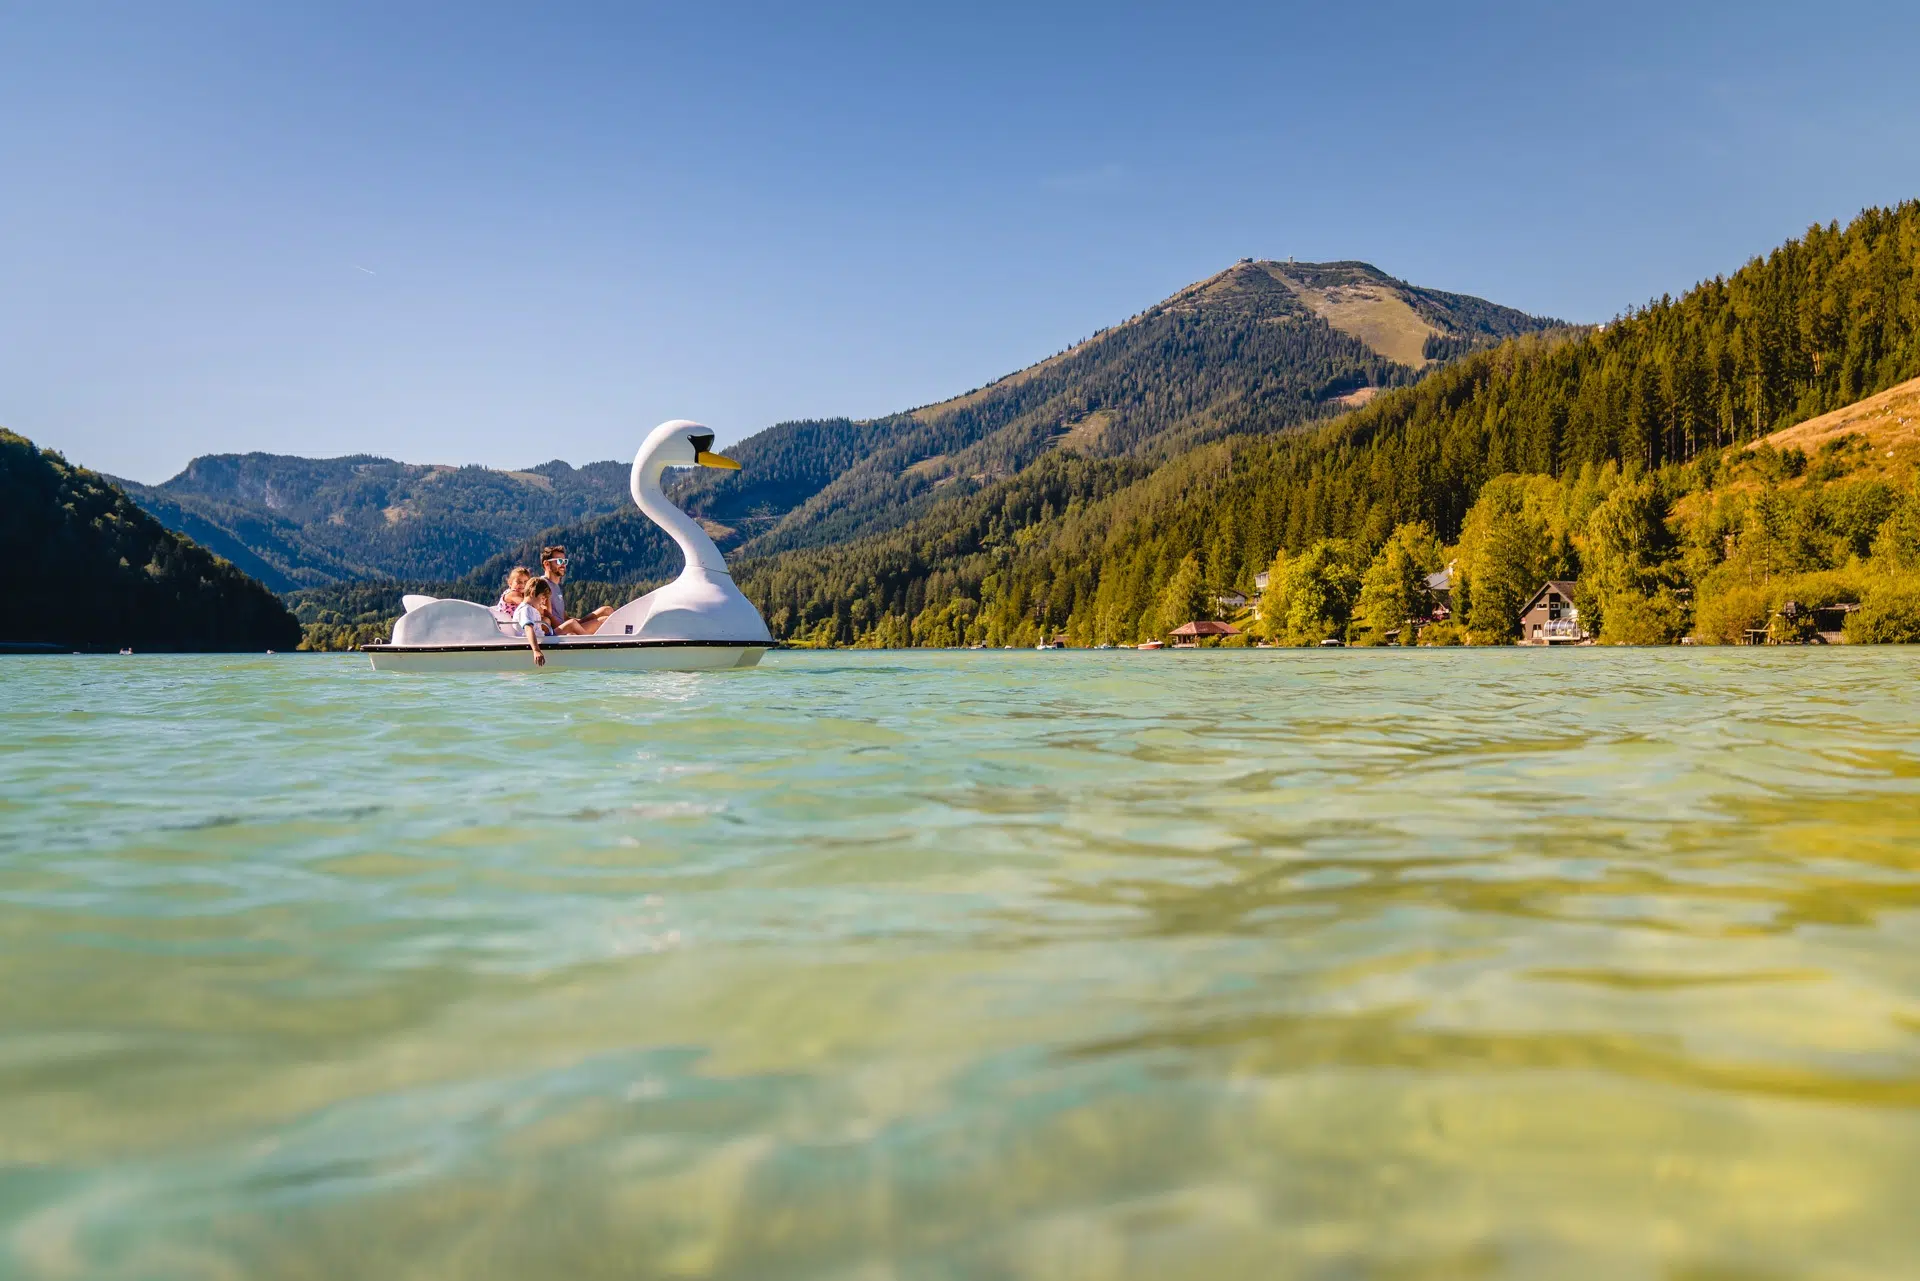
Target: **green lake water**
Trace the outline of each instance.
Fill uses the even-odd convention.
[[[1920,650],[776,653],[751,673],[396,676],[347,656],[2,658],[0,680],[0,1276],[27,1278],[1661,1278],[1888,1278],[1920,1275]]]

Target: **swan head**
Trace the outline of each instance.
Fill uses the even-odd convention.
[[[698,466],[732,470],[740,469],[737,461],[712,451],[714,433],[702,424],[688,420],[673,420],[656,427],[642,445],[636,458],[636,465],[652,464],[660,467],[683,466]]]
[[[630,477],[630,491],[637,506],[679,545],[688,562],[683,575],[727,575],[725,560],[704,528],[665,496],[660,483],[666,468],[699,466],[733,470],[739,469],[739,462],[713,452],[714,434],[704,425],[688,420],[672,420],[654,428],[637,451]],[[738,603],[751,609],[742,596]],[[758,630],[766,630],[762,621]]]

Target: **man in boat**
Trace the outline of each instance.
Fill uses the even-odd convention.
[[[541,558],[544,579],[550,587],[550,609],[555,633],[571,635],[589,635],[597,632],[602,621],[613,612],[612,606],[602,606],[585,618],[569,620],[566,614],[562,589],[569,562],[565,546],[550,545],[543,548]]]

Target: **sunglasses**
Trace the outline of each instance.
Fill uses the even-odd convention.
[[[567,567],[569,563],[568,558],[564,556],[557,556],[548,559],[546,563],[554,565],[563,568]]]

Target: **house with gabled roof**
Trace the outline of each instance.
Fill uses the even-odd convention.
[[[1198,646],[1203,638],[1222,638],[1241,634],[1238,629],[1226,623],[1209,620],[1196,620],[1180,625],[1171,632],[1175,648],[1189,648]]]
[[[1520,645],[1582,644],[1590,639],[1584,629],[1573,601],[1577,583],[1571,580],[1549,580],[1540,587],[1520,615]]]

